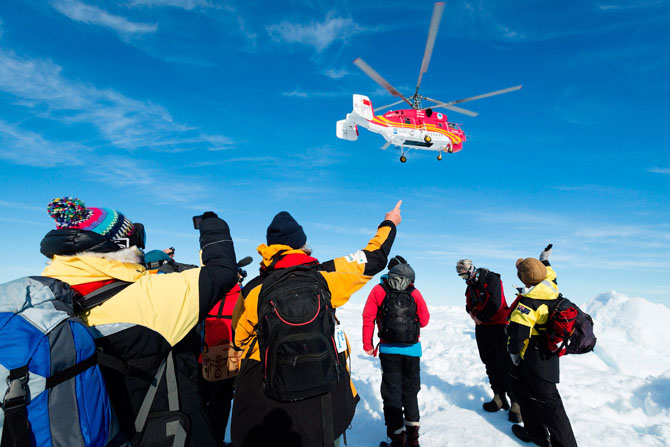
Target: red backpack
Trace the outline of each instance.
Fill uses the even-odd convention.
[[[239,361],[243,351],[238,351],[232,346],[233,334],[231,326],[232,313],[241,291],[240,285],[236,285],[227,293],[225,297],[212,308],[205,319],[205,330],[204,338],[205,346],[201,356],[202,368],[202,375],[205,380],[212,382],[226,379],[235,376],[239,370]]]
[[[584,312],[575,304],[560,294],[551,308],[547,332],[547,342],[549,350],[556,355],[560,357],[567,354],[581,354],[590,352],[594,349],[597,339],[594,334],[593,329],[593,321],[590,315]]]

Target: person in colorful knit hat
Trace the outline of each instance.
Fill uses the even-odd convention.
[[[131,221],[121,213],[108,208],[87,207],[81,200],[71,197],[59,197],[50,202],[46,210],[56,223],[56,229],[48,232],[41,242],[41,252],[51,260],[41,275],[66,282],[81,295],[80,304],[85,310],[79,315],[95,335],[97,347],[127,366],[125,372],[120,372],[112,366],[101,366],[112,404],[124,435],[135,445],[172,445],[172,438],[184,441],[183,446],[218,447],[204,413],[197,386],[197,361],[191,369],[182,361],[177,348],[220,298],[237,283],[237,270],[235,254],[228,224],[212,212],[203,213],[199,230],[202,266],[172,274],[150,274],[143,265],[144,227]],[[147,415],[143,405],[152,381],[156,377],[157,387]],[[176,384],[176,392],[170,392],[167,383]],[[174,372],[172,381],[169,370]]]
[[[47,212],[56,222],[56,229],[49,232],[42,241],[41,252],[46,256],[50,258],[56,255],[71,255],[79,252],[90,251],[101,253],[108,253],[135,246],[139,249],[145,249],[145,233],[144,226],[140,223],[133,223],[121,213],[107,208],[86,207],[80,199],[71,197],[54,198],[47,207]]]

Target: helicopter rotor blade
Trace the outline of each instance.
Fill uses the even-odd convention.
[[[451,102],[449,102],[441,101],[426,97],[424,97],[424,99],[435,103],[438,104],[451,104]],[[426,109],[425,107],[424,110]],[[433,105],[432,107],[434,107]]]
[[[464,114],[468,116],[474,117],[478,116],[478,113],[459,107],[454,106],[449,103],[441,103],[432,106],[429,108],[433,109],[441,107],[460,113]]]
[[[432,54],[433,49],[443,12],[444,8],[444,2],[435,3],[431,20],[424,55],[416,88],[417,92],[420,86],[423,74],[427,71]]]
[[[404,101],[412,107],[412,103],[399,92],[387,81],[382,77],[371,67],[364,61],[360,58],[357,58],[353,63],[366,74],[370,77],[381,86],[387,90],[391,95],[402,98],[403,102]]]
[[[395,102],[391,104],[386,105],[381,107],[377,107],[375,108],[376,110],[377,111],[392,107],[393,106],[399,104],[403,102],[403,100],[402,100]]]
[[[447,104],[455,104],[475,100],[493,96],[502,94],[522,89],[522,85],[515,86],[499,90],[483,94],[471,97],[450,102]]]

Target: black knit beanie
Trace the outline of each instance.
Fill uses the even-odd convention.
[[[298,249],[304,246],[307,240],[306,236],[301,225],[285,210],[275,215],[267,230],[266,239],[268,245],[278,244],[291,246],[291,248]]]

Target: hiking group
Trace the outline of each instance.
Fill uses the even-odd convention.
[[[431,318],[424,298],[415,286],[415,271],[402,256],[389,257],[400,220],[400,201],[388,212],[365,247],[349,255],[322,262],[312,256],[303,227],[286,211],[276,214],[267,229],[266,243],[258,246],[261,259],[259,274],[242,286],[251,257],[237,261],[228,224],[211,211],[194,218],[194,227],[199,230],[201,267],[175,262],[173,248],[145,252],[145,227],[112,209],[88,207],[76,197],[55,198],[46,209],[57,225],[41,240],[40,251],[50,260],[41,275],[22,278],[0,285],[0,434],[2,447],[55,446],[223,446],[229,418],[232,446],[341,446],[360,399],[351,379],[349,343],[335,311],[388,264],[388,271],[371,291],[362,313],[363,351],[381,359],[384,423],[391,446],[419,446],[420,330]],[[590,317],[559,294],[555,273],[548,261],[551,245],[539,257],[517,260],[518,277],[524,284],[511,308],[506,304],[500,275],[462,259],[455,270],[466,282],[466,310],[475,323],[476,343],[495,397],[482,407],[488,412],[510,409],[509,420],[519,423],[511,428],[517,438],[543,446],[576,446],[576,442],[557,389],[560,354],[587,352],[595,345]],[[380,342],[372,343],[376,324]]]

